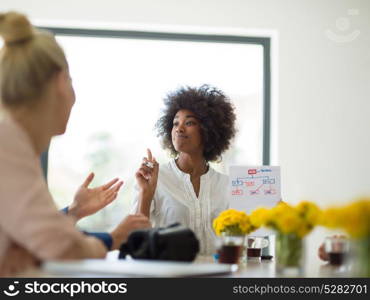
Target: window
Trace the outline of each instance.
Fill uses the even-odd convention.
[[[97,186],[115,177],[119,177],[125,182],[117,200],[102,211],[81,221],[78,225],[89,230],[108,230],[120,221],[129,211],[133,195],[134,175],[141,162],[142,157],[146,155],[146,148],[150,148],[160,163],[166,163],[169,159],[168,154],[162,150],[154,130],[154,124],[159,117],[164,96],[182,85],[199,86],[206,83],[223,90],[232,100],[236,107],[238,132],[232,148],[224,155],[221,163],[212,165],[217,169],[227,174],[229,164],[268,164],[269,148],[269,40],[260,38],[143,33],[107,31],[53,29],[60,43],[66,52],[76,93],[76,103],[72,111],[66,134],[53,138],[49,151],[48,181],[50,190],[59,208],[68,205],[72,200],[75,191],[91,170],[96,174],[93,185]]]

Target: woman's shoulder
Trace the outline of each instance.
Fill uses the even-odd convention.
[[[172,162],[171,160],[166,162],[160,163],[159,167],[158,182],[161,183],[165,183],[170,185],[177,184],[180,175],[178,174],[177,173],[172,164]]]
[[[211,174],[209,182],[210,182],[210,194],[212,201],[212,206],[214,211],[216,211],[214,218],[215,217],[216,217],[220,211],[224,210],[226,209],[228,205],[229,181],[229,176],[218,171],[212,168],[210,168]]]
[[[159,166],[159,175],[166,176],[171,176],[172,173],[173,175],[173,169],[171,167],[171,161],[166,161],[168,162],[160,163]]]
[[[227,189],[229,185],[229,176],[218,171],[210,167],[209,170],[210,174],[209,175],[209,182],[214,192],[224,194],[222,193],[227,192]]]
[[[228,184],[229,180],[229,176],[225,174],[215,170],[214,168],[210,167],[209,170],[210,174],[210,178],[211,182],[223,187],[226,187]]]
[[[33,152],[31,144],[29,138],[20,126],[14,121],[10,118],[0,119],[0,142],[0,149],[3,154],[7,153],[12,156],[17,155],[23,158],[30,158],[35,156]]]

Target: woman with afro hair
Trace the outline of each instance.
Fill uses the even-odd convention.
[[[137,213],[141,213],[149,217],[155,227],[163,227],[178,222],[191,228],[195,233],[200,241],[202,255],[215,253],[215,235],[212,228],[212,221],[222,211],[228,208],[227,191],[228,179],[226,175],[219,173],[209,166],[209,162],[220,160],[223,152],[229,148],[231,141],[235,134],[235,117],[234,108],[229,99],[221,90],[205,85],[198,88],[183,87],[168,95],[164,101],[165,107],[163,115],[156,123],[157,134],[162,140],[163,147],[171,152],[173,159],[168,163],[160,167],[148,148],[148,156],[144,158],[142,163],[136,174],[138,193],[135,199],[134,209]]]

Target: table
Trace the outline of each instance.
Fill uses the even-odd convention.
[[[276,263],[274,259],[270,260],[244,260],[239,263],[237,270],[229,274],[215,275],[206,275],[206,277],[246,278],[263,278],[286,277],[351,277],[351,268],[348,266],[335,267],[325,263],[318,264],[314,267],[312,266],[301,274],[289,273],[282,274],[277,272],[276,267]],[[101,274],[87,273],[89,274],[83,273],[79,274],[75,272],[70,274],[54,274],[40,269],[36,269],[17,275],[20,277],[101,277]],[[191,265],[195,268],[201,264],[217,264],[213,257],[209,256],[198,256],[195,261]],[[105,261],[111,263],[117,260],[118,252],[110,252]],[[107,273],[102,277],[110,277]],[[126,275],[121,277],[131,277]]]
[[[224,277],[241,278],[257,278],[264,277],[268,278],[281,277],[351,277],[351,266],[346,265],[342,266],[333,266],[329,264],[324,262],[316,264],[313,267],[311,264],[310,268],[303,268],[303,274],[297,276],[297,274],[287,272],[284,274],[278,273],[276,269],[276,262],[273,258],[272,260],[244,260],[239,263],[237,271],[227,275],[222,276]],[[199,256],[194,263],[214,262],[214,257],[205,257]]]

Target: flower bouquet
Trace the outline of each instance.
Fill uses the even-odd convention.
[[[245,235],[259,228],[251,224],[249,216],[244,212],[233,209],[229,209],[222,212],[213,222],[213,227],[217,235],[221,237],[221,246],[219,250],[219,262],[224,263],[238,263],[243,247]]]
[[[356,201],[341,207],[332,207],[324,210],[321,217],[320,224],[332,229],[342,229],[348,233],[357,246],[356,251],[357,270],[355,270],[359,276],[370,277],[370,198],[361,198]]]
[[[295,269],[295,273],[301,273],[302,269],[303,249],[303,238],[319,223],[321,210],[313,203],[307,201],[299,203],[297,206],[292,206],[284,202],[279,203],[278,205],[270,209],[264,208],[259,208],[253,211],[250,216],[250,220],[253,226],[263,226],[274,229],[277,233],[276,240],[276,256],[279,271],[283,271],[288,268]]]

